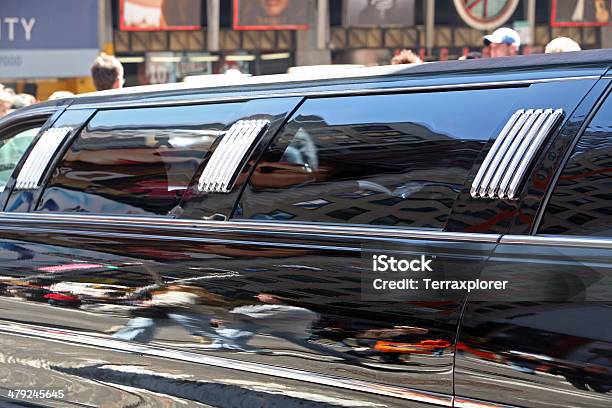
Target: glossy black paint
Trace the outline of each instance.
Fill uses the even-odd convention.
[[[524,271],[557,268],[561,275],[594,263],[600,276],[609,275],[609,248],[598,249],[498,242],[496,233],[529,233],[516,220],[524,202],[538,214],[527,193],[517,202],[479,201],[468,198],[470,181],[508,115],[518,108],[564,107],[569,119],[553,141],[566,140],[554,157],[563,156],[589,110],[605,89],[593,78],[545,83],[506,83],[516,81],[603,75],[612,63],[610,51],[570,56],[545,56],[434,65],[399,70],[395,76],[338,79],[203,90],[185,90],[77,98],[53,126],[72,125],[75,129],[53,169],[97,109],[102,116],[124,107],[176,106],[228,102],[249,106],[213,129],[223,130],[240,118],[268,118],[273,124],[249,158],[233,191],[228,195],[199,193],[195,187],[203,166],[196,170],[175,212],[154,218],[37,212],[43,189],[12,193],[0,222],[0,296],[3,386],[42,387],[52,383],[69,391],[71,403],[164,405],[202,403],[223,406],[342,406],[347,398],[353,406],[453,406],[469,406],[507,404],[526,406],[610,406],[609,306],[604,304],[495,301],[483,303],[473,299],[436,299],[421,302],[367,301],[361,297],[360,276],[368,271],[360,256],[364,247],[392,245],[408,256],[424,253],[437,257],[444,269],[458,269],[468,277],[499,268]],[[456,235],[384,226],[355,228],[347,224],[195,221],[201,219],[222,220],[254,203],[247,192],[240,208],[236,206],[242,190],[259,176],[255,164],[267,160],[266,149],[291,116],[300,118],[300,109],[324,92],[415,94],[424,90],[408,88],[437,87],[427,92],[487,93],[520,95],[483,108],[482,120],[471,119],[475,134],[458,131],[454,144],[471,144],[460,167],[461,190],[444,228]],[[428,156],[440,169],[443,158]],[[326,95],[321,105],[340,98]]]
[[[452,365],[455,336],[461,300],[445,300],[416,302],[362,301],[360,293],[360,275],[363,271],[362,245],[399,245],[407,254],[426,253],[438,258],[442,268],[465,268],[470,274],[487,258],[495,243],[462,244],[452,239],[435,240],[379,238],[375,240],[346,234],[293,234],[289,232],[256,230],[189,226],[177,227],[115,222],[64,221],[38,217],[26,228],[19,219],[4,219],[0,230],[5,240],[4,273],[28,286],[46,285],[51,291],[74,290],[81,285],[116,291],[117,295],[79,295],[89,314],[80,316],[78,310],[67,314],[52,306],[38,305],[36,316],[23,315],[24,309],[6,313],[5,319],[18,323],[34,324],[102,335],[127,323],[126,318],[109,318],[102,313],[105,306],[123,307],[126,312],[137,303],[130,293],[148,293],[146,286],[184,284],[205,293],[203,303],[189,310],[198,314],[201,319],[218,321],[223,330],[240,330],[243,334],[239,349],[213,349],[187,345],[188,339],[180,330],[161,331],[151,344],[159,346],[171,344],[172,349],[230,357],[234,359],[307,371],[313,375],[340,375],[348,380],[366,381],[448,395],[452,395]],[[253,319],[247,323],[236,318],[245,313]],[[396,400],[395,406],[412,403]]]
[[[590,236],[611,237],[610,229],[612,210],[610,193],[608,189],[610,183],[609,179],[612,165],[611,151],[612,129],[612,98],[608,94],[574,148],[559,177],[547,205],[538,234],[564,234]]]
[[[604,99],[611,82],[609,79],[603,79],[597,82],[571,114],[557,135],[543,149],[546,154],[541,154],[539,159],[534,166],[523,189],[522,198],[518,215],[514,218],[511,230],[512,234],[535,234],[544,214],[543,210],[547,204],[551,194],[565,163],[578,140],[578,137],[589,123],[590,119]]]
[[[181,201],[179,210],[175,215],[180,218],[203,219],[229,219],[235,207],[235,203],[242,192],[248,179],[253,171],[253,165],[270,141],[286,122],[294,110],[298,108],[304,99],[298,97],[286,98],[256,99],[243,102],[241,110],[234,112],[236,120],[241,119],[261,119],[270,121],[269,126],[259,142],[253,148],[252,152],[243,165],[233,185],[231,193],[204,193],[198,190],[198,182],[205,166],[200,166],[193,178]]]
[[[453,204],[485,142],[494,137],[493,130],[509,115],[526,88],[435,92],[307,99],[263,156],[254,173],[234,217],[248,219],[386,225],[440,229],[444,227]],[[497,106],[496,112],[483,117],[481,112],[491,105]],[[437,108],[442,105],[446,107],[442,116]]]
[[[447,231],[504,233],[508,233],[513,223],[520,222],[530,225],[533,221],[535,215],[521,207],[523,200],[476,199],[470,196],[470,190],[471,184],[480,166],[493,144],[497,136],[512,113],[520,109],[545,108],[562,108],[568,118],[584,97],[595,84],[597,80],[578,80],[558,83],[552,83],[532,84],[527,88],[510,108],[511,113],[505,115],[499,120],[493,136],[481,152],[463,190],[456,201],[446,227]],[[573,135],[576,131],[574,119],[570,121],[566,120],[568,129],[567,133]],[[541,196],[532,197],[535,203],[541,202]],[[520,233],[528,233],[529,229],[523,229]],[[550,140],[559,139],[553,135]],[[522,193],[521,198],[526,196]],[[566,133],[565,138],[569,137]],[[531,199],[532,195],[527,196]]]
[[[568,242],[555,245],[545,245],[534,241],[521,244],[503,243],[496,248],[483,273],[503,274],[524,284],[525,290],[522,295],[486,302],[470,299],[462,316],[455,371],[455,391],[459,398],[464,397],[489,400],[498,403],[535,407],[555,405],[561,407],[606,407],[612,405],[612,366],[610,355],[612,336],[610,247],[607,243],[590,247],[588,241],[574,248],[570,241],[581,237],[608,238],[609,226],[606,222],[606,212],[610,207],[606,179],[606,132],[612,122],[606,100],[610,84],[609,79],[598,82],[571,115],[557,136],[552,139],[534,168],[524,189],[519,212],[509,230],[510,234],[525,234],[536,228],[543,238],[566,235]]]
[[[488,400],[495,403],[534,407],[609,407],[612,403],[612,268],[610,248],[569,247],[563,244],[555,245],[502,243],[495,250],[482,273],[503,272],[514,282],[522,282],[525,288],[523,296],[500,296],[499,300],[486,302],[469,301],[462,316],[455,363],[455,392],[457,396]],[[545,291],[533,290],[538,287],[562,287],[570,300],[552,302]]]

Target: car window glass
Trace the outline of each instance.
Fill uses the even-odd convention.
[[[23,130],[10,137],[5,139],[0,142],[0,191],[3,191],[7,184],[15,168],[24,154],[40,130],[40,127],[36,127],[24,130]]]
[[[145,215],[167,215],[178,205],[183,194],[201,163],[208,156],[215,141],[240,113],[241,103],[115,110],[101,111],[96,114],[72,144],[56,168],[43,194],[38,210],[49,211]]]
[[[591,235],[606,237],[612,237],[612,96],[609,96],[593,118],[575,147],[555,186],[551,196],[538,232],[544,234]]]
[[[307,100],[266,152],[254,172],[234,217],[250,219],[409,226],[420,228],[442,228],[473,163],[482,148],[512,113],[520,89],[487,90],[326,98]]]

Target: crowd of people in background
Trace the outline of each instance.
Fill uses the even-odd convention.
[[[483,47],[481,51],[473,51],[460,57],[459,60],[505,57],[518,55],[521,43],[520,35],[513,29],[502,27],[483,37]],[[113,56],[101,53],[94,61],[91,67],[91,73],[94,85],[97,91],[122,88],[125,82],[123,66],[119,60]],[[0,85],[0,118],[17,109],[34,104],[38,101],[34,96],[26,93],[16,93],[13,89]],[[574,51],[580,51],[580,45],[568,37],[559,37],[552,40],[545,48],[545,53],[552,53]],[[401,64],[420,64],[424,62],[412,50],[400,50],[392,58],[390,63],[394,65]],[[52,100],[74,96],[71,92],[59,90],[53,93],[48,100]]]
[[[123,87],[125,81],[123,67],[118,59],[102,52],[94,61],[91,68],[92,79],[97,91]],[[17,109],[31,105],[38,102],[35,96],[25,93],[21,93],[17,94],[12,88],[6,87],[0,84],[0,118],[12,112]],[[74,96],[72,92],[62,90],[58,90],[51,94],[48,100],[67,98]]]
[[[8,114],[17,109],[27,106],[31,105],[37,102],[36,98],[32,95],[25,93],[18,94],[11,88],[5,87],[0,83],[0,118]]]
[[[521,43],[521,39],[518,32],[510,28],[502,27],[483,37],[483,47],[481,51],[472,51],[458,58],[462,60],[488,58],[509,57],[518,55]],[[580,45],[568,37],[557,37],[548,43],[545,49],[545,53],[553,53],[577,51],[581,50]],[[422,63],[421,59],[410,50],[400,50],[392,58],[390,62],[392,65],[399,64],[417,64]]]

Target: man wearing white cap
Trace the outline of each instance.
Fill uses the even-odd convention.
[[[519,34],[515,30],[504,27],[496,30],[491,34],[484,36],[484,44],[489,47],[490,57],[494,58],[497,57],[514,56],[518,54],[521,42]]]

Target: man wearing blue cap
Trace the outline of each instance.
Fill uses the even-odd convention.
[[[514,56],[518,54],[521,42],[519,34],[515,30],[504,27],[496,30],[491,34],[484,36],[484,45],[489,47],[490,57],[494,58],[497,57]]]

